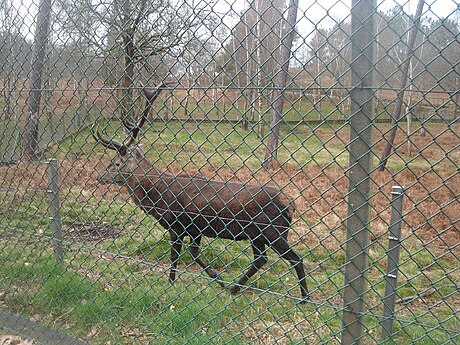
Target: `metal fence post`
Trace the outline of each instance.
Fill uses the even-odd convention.
[[[48,161],[48,166],[49,186],[48,191],[50,210],[50,227],[52,234],[52,241],[54,254],[58,262],[63,262],[63,249],[62,242],[63,238],[61,228],[60,210],[59,197],[59,188],[57,180],[58,178],[57,161],[54,157]]]
[[[393,186],[391,193],[393,196],[391,203],[391,219],[389,229],[389,246],[387,254],[388,259],[387,264],[387,273],[385,279],[385,293],[383,303],[384,307],[383,314],[384,318],[382,322],[382,338],[385,340],[391,338],[393,331],[393,321],[395,305],[397,279],[400,251],[400,243],[401,229],[402,213],[404,190],[403,186]]]
[[[362,338],[364,325],[362,313],[365,305],[364,298],[366,290],[366,272],[368,268],[369,227],[370,217],[370,190],[372,159],[372,147],[373,143],[372,128],[375,112],[374,89],[375,24],[374,15],[376,11],[376,0],[353,0],[351,11],[351,80],[350,103],[350,142],[348,146],[349,160],[348,214],[347,221],[346,261],[343,293],[344,307],[341,340],[342,344],[359,344]]]

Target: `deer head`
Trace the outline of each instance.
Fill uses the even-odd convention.
[[[132,179],[136,177],[135,171],[145,172],[151,169],[151,163],[145,157],[139,146],[135,141],[146,119],[154,100],[156,99],[164,87],[172,84],[164,82],[152,90],[143,89],[144,94],[147,100],[144,110],[137,123],[133,124],[126,120],[123,120],[123,125],[129,130],[131,135],[121,143],[115,141],[102,138],[95,123],[91,130],[93,136],[98,143],[109,149],[116,151],[117,155],[113,157],[110,163],[98,179],[99,183],[104,184],[110,183],[127,184]]]

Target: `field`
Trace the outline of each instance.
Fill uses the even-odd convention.
[[[261,167],[265,151],[263,143],[253,131],[244,131],[230,123],[171,122],[167,126],[156,121],[140,136],[147,156],[161,169],[177,173],[184,171],[214,179],[276,185],[295,201],[296,214],[289,240],[303,257],[308,274],[307,284],[311,293],[311,303],[298,304],[299,291],[295,276],[287,263],[270,251],[268,265],[248,283],[249,287],[235,297],[202,274],[186,250],[181,256],[179,276],[174,286],[168,282],[169,258],[169,242],[166,233],[153,218],[147,217],[129,201],[129,195],[120,187],[96,185],[96,178],[109,161],[112,153],[95,144],[88,129],[82,130],[47,148],[41,161],[34,163],[20,163],[0,168],[0,277],[0,304],[11,310],[94,343],[143,343],[154,338],[157,344],[208,343],[338,343],[340,338],[346,215],[348,125],[283,126],[279,154],[280,167],[275,171],[267,171]],[[372,171],[371,245],[368,249],[369,261],[365,343],[372,343],[380,338],[379,318],[382,308],[391,186],[398,184],[406,187],[395,337],[397,344],[423,339],[423,343],[459,342],[460,319],[455,314],[460,308],[458,289],[460,252],[459,211],[460,179],[459,125],[429,124],[426,137],[415,131],[411,139],[415,154],[409,157],[402,131],[396,137],[397,149],[384,172]],[[207,239],[202,246],[202,257],[221,273],[226,282],[233,282],[251,262],[249,243]],[[61,215],[65,249],[64,264],[54,261],[48,215],[46,157],[57,157],[59,164]],[[388,131],[388,124],[375,127],[374,168],[384,144],[382,135]],[[109,135],[120,136],[119,123],[114,121],[105,129]]]
[[[75,133],[101,118],[112,119],[120,116],[119,101],[116,90],[105,90],[102,80],[94,80],[92,88],[83,92],[74,88],[72,80],[61,79],[55,86],[54,91],[44,94],[44,106],[39,124],[39,146],[44,149],[50,144]],[[271,118],[271,111],[265,95],[263,102],[251,108],[255,111],[245,110],[247,106],[242,93],[238,90],[211,89],[204,91],[200,89],[189,89],[190,101],[187,101],[187,93],[181,88],[177,90],[164,91],[150,115],[152,120],[163,121],[189,121],[193,122],[210,121],[215,123],[238,122],[244,117],[253,123],[262,120],[268,125]],[[320,124],[326,122],[332,123],[345,122],[349,113],[349,98],[326,95],[319,96],[303,93],[289,92],[285,101],[283,120],[290,123],[293,127],[304,122]],[[10,114],[1,113],[2,125],[0,129],[0,164],[6,164],[20,155],[21,135],[27,116],[26,102],[28,93],[24,91],[13,91],[14,104],[10,104]],[[454,106],[434,91],[424,96],[424,102],[418,102],[413,114],[415,120],[429,119],[430,122],[451,123],[456,116]],[[394,91],[380,90],[376,104],[376,122],[390,121],[395,95]],[[0,107],[4,109],[8,108],[4,97],[0,97]],[[135,94],[140,97],[134,107],[142,107],[140,93],[137,89]],[[23,86],[18,82],[15,89],[22,90]],[[258,112],[262,114],[258,119]],[[3,86],[0,80],[0,88]]]

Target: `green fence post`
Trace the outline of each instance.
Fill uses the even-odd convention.
[[[383,314],[384,318],[382,322],[382,337],[384,341],[391,338],[393,331],[393,323],[395,304],[398,267],[400,254],[400,245],[401,229],[404,188],[400,186],[393,186],[391,193],[393,196],[391,203],[391,217],[389,229],[389,245],[387,253],[387,273],[385,279],[385,293],[383,301]]]
[[[63,238],[61,227],[60,211],[59,196],[58,175],[57,166],[57,161],[54,157],[48,161],[48,166],[49,186],[48,191],[50,210],[50,227],[52,234],[52,241],[54,254],[58,262],[62,263],[63,259],[63,248],[62,244]]]
[[[351,11],[351,44],[352,48],[351,57],[350,125],[349,162],[348,176],[349,180],[348,195],[348,212],[347,223],[346,260],[343,297],[344,303],[344,309],[342,321],[342,344],[359,344],[362,338],[364,325],[362,313],[365,305],[364,298],[366,290],[366,273],[368,269],[368,257],[370,210],[370,191],[372,160],[372,149],[373,141],[372,130],[375,113],[374,76],[375,60],[375,24],[374,15],[376,11],[376,0],[353,0]]]

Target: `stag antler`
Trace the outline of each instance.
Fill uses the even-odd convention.
[[[92,134],[96,141],[105,147],[120,152],[122,155],[126,153],[127,149],[134,141],[138,135],[141,128],[145,122],[153,102],[158,96],[165,87],[170,85],[177,84],[174,82],[163,82],[156,87],[156,88],[152,90],[144,89],[143,92],[147,99],[146,105],[142,114],[142,115],[136,124],[132,124],[125,119],[122,123],[131,132],[131,136],[123,141],[123,143],[119,143],[113,140],[109,140],[102,138],[97,127],[97,123],[94,124],[91,129]]]
[[[154,89],[143,89],[143,92],[147,99],[147,105],[152,105],[154,101],[165,87],[178,84],[176,82],[171,81],[169,82],[163,82]],[[143,114],[138,123],[139,124],[134,124],[126,118],[122,121],[125,128],[132,132],[132,136],[136,137],[140,129],[143,125],[147,117],[147,116],[150,109],[145,108]],[[142,83],[140,87],[143,87]]]

